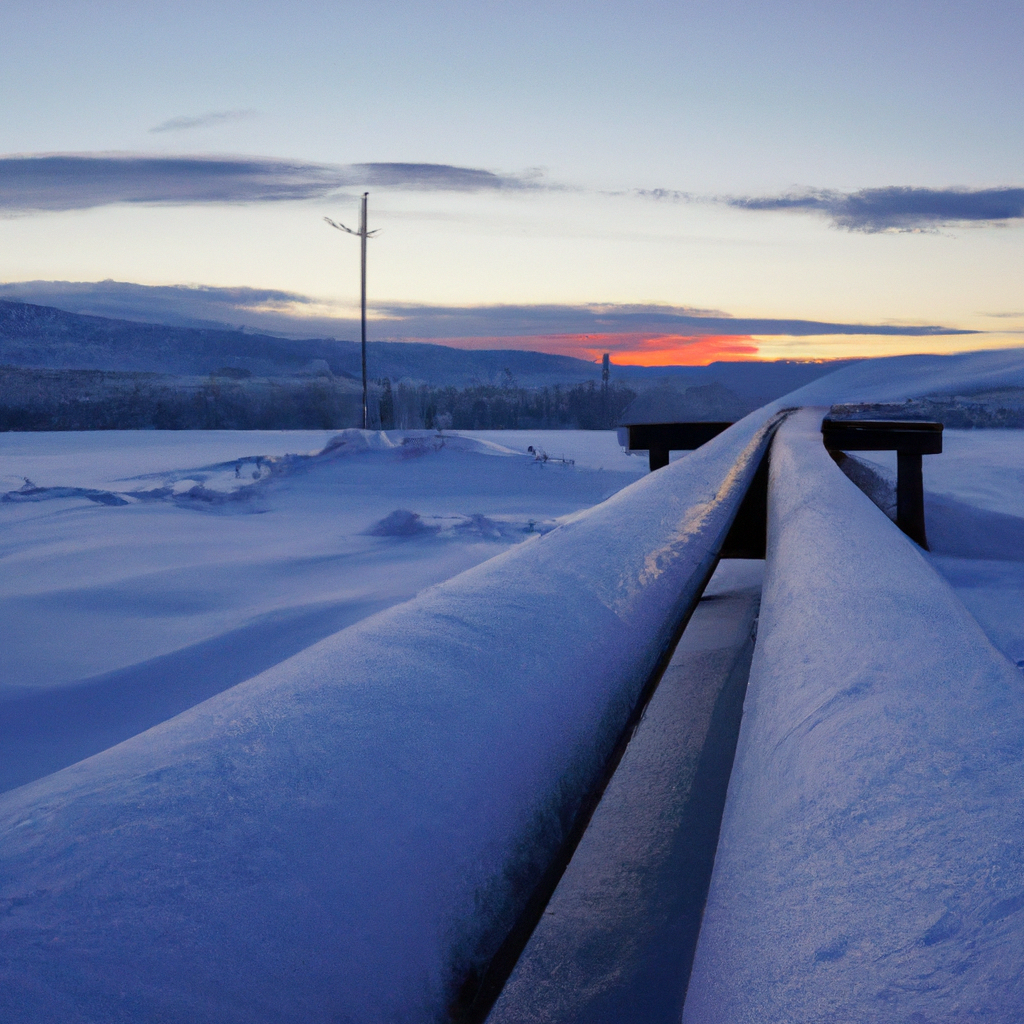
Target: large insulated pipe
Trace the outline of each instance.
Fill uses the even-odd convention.
[[[828,1020],[870,1022],[981,1020],[1011,1024],[1024,1017],[1024,682],[926,558],[833,463],[821,442],[820,413],[804,412],[786,422],[772,444],[767,565],[756,647],[712,879],[683,1015],[684,1024],[809,1024]]]
[[[0,798],[0,1016],[7,1023],[150,1021],[217,1024],[442,1021],[476,1013],[484,978],[572,837],[651,678],[714,569],[719,550],[767,447],[776,419],[763,410],[738,423],[696,452],[560,526],[417,597],[351,627],[139,736]]]

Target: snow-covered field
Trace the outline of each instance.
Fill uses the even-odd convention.
[[[624,455],[611,432],[558,432],[549,455],[577,462],[538,461],[526,449],[541,446],[542,434],[503,434],[499,440],[395,433],[369,447],[357,432],[327,456],[310,457],[337,436],[335,432],[146,432],[0,433],[0,676],[0,790],[44,774],[148,727],[276,663],[328,635],[552,527],[558,518],[599,502],[645,473],[645,460]],[[81,715],[68,716],[68,702],[80,702]],[[57,700],[45,691],[74,689]]]
[[[0,433],[0,493],[23,487],[26,474],[39,486],[68,486],[123,489],[134,479],[149,474],[169,474],[253,456],[278,457],[291,453],[312,454],[322,450],[339,431],[212,431],[105,431]],[[461,431],[457,436],[477,438],[526,454],[528,446],[542,446],[552,458],[574,459],[580,468],[621,470],[638,477],[647,469],[644,458],[626,455],[617,443],[615,431]],[[422,431],[392,432],[389,436],[396,438],[426,434]]]
[[[566,831],[682,612],[713,566],[713,555],[760,457],[775,408],[1014,384],[1024,379],[1020,354],[984,353],[973,359],[912,358],[851,367],[757,413],[657,475],[617,446],[615,432],[366,433],[347,432],[0,434],[0,950],[0,1017],[22,1024],[157,1020],[217,1023],[439,1020],[469,991]],[[754,652],[757,707],[746,737],[726,825],[734,853],[717,868],[690,1019],[711,1020],[730,1001],[738,1019],[821,1020],[830,978],[862,987],[852,1019],[884,1019],[885,1001],[904,981],[897,966],[865,1013],[864,977],[880,976],[872,927],[893,886],[915,888],[914,849],[925,850],[927,896],[900,894],[913,921],[884,918],[915,991],[940,995],[896,1000],[905,1014],[1018,1008],[1023,1000],[1003,969],[1024,947],[1015,885],[977,874],[987,862],[1008,878],[1022,866],[993,807],[1016,792],[1012,746],[1024,654],[1024,462],[1021,432],[947,432],[945,455],[926,458],[926,507],[942,544],[923,557],[837,471],[805,423],[790,480],[772,468],[780,525],[768,566],[766,639]],[[839,785],[861,786],[854,812],[871,822],[871,792],[904,793],[907,812],[862,849],[828,846],[839,825],[825,813]],[[799,930],[819,891],[856,909],[859,932],[825,916]],[[792,991],[774,988],[774,960],[804,951],[818,967],[794,966]],[[817,747],[806,739],[827,710],[839,739]],[[887,680],[880,693],[845,686],[851,671]],[[997,774],[985,776],[985,729],[998,738]],[[947,854],[973,871],[964,882],[936,867]],[[930,679],[942,679],[941,715],[930,720]],[[801,870],[823,881],[807,895],[790,884]],[[973,987],[970,1006],[953,1002],[961,976]],[[801,758],[821,755],[823,769],[803,779]],[[1003,985],[999,1006],[982,998],[988,983]],[[760,865],[788,858],[790,867],[765,876]],[[902,743],[917,761],[884,760]],[[758,889],[758,914],[735,902]],[[972,922],[989,906],[995,931]],[[795,812],[811,799],[820,818]],[[957,784],[949,807],[936,793]]]

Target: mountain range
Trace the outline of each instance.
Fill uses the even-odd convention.
[[[67,312],[54,307],[0,300],[0,365],[54,369],[130,371],[192,376],[232,370],[263,377],[319,374],[358,378],[361,373],[359,343],[334,339],[290,339],[229,328],[195,328],[129,321]],[[446,387],[500,384],[531,388],[601,380],[600,364],[565,356],[518,350],[470,350],[419,342],[372,342],[368,342],[368,370],[370,378]],[[639,390],[665,380],[683,387],[718,382],[754,405],[771,400],[851,362],[750,361],[713,363],[707,366],[644,367],[612,365],[612,380]]]

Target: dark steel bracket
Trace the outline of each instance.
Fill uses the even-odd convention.
[[[826,417],[822,423],[823,444],[831,452],[870,451],[893,450],[897,451],[897,524],[903,532],[923,548],[928,551],[925,523],[922,464],[922,455],[942,453],[943,423],[929,421],[835,420]]]
[[[649,469],[653,471],[668,465],[670,451],[696,449],[731,426],[732,422],[681,422],[674,423],[625,425],[629,433],[628,449],[649,452]]]

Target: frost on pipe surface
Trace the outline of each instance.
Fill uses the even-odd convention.
[[[1024,1016],[1024,758],[1024,686],[1017,669],[996,650],[950,588],[908,540],[831,462],[817,433],[820,416],[805,412],[785,423],[773,443],[769,500],[768,559],[757,644],[712,881],[683,1017],[684,1024],[764,1022],[985,1020],[1018,1023]]]
[[[555,530],[329,638],[146,733],[0,798],[0,1018],[7,1024],[131,1021],[204,1023],[445,1021],[460,993],[464,1002],[569,832],[655,665],[714,567],[716,554],[767,445],[775,420],[755,413],[681,461],[635,484]]]

